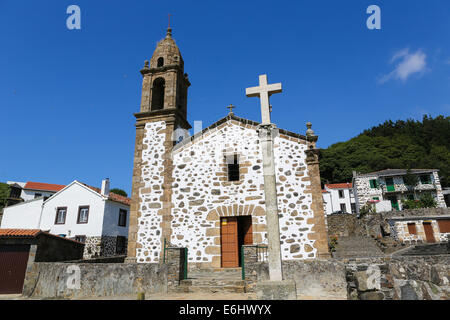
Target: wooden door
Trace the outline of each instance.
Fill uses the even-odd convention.
[[[424,222],[423,225],[426,238],[426,241],[429,243],[434,243],[435,241],[434,235],[431,223],[429,222]]]
[[[238,226],[236,217],[221,218],[221,247],[222,267],[226,268],[229,267],[239,267],[238,237]]]
[[[15,294],[22,293],[29,253],[29,245],[0,245],[0,294]]]

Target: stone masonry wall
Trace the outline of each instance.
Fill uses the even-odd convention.
[[[449,284],[450,276],[450,255],[443,256],[403,257],[398,257],[390,259],[362,259],[346,262],[346,275],[348,283],[348,287],[349,299],[356,300],[450,300],[450,288]]]
[[[174,181],[172,188],[173,211],[171,245],[189,248],[189,263],[199,263],[220,268],[220,217],[233,216],[252,216],[253,240],[255,244],[267,243],[263,184],[262,159],[256,127],[231,120],[206,133],[198,139],[175,150],[173,154],[174,169],[173,173]],[[311,193],[305,192],[310,184],[307,174],[306,159],[306,142],[294,138],[279,136],[274,140],[278,198],[280,214],[281,246],[283,259],[303,259],[316,257],[315,241],[308,237],[314,226],[309,220],[313,217]],[[228,182],[226,155],[239,155],[240,171],[240,181]]]
[[[142,151],[141,170],[141,175],[144,186],[139,189],[139,195],[140,201],[138,211],[141,213],[137,220],[137,239],[136,258],[137,262],[158,262],[162,249],[161,236],[162,228],[161,230],[162,216],[158,213],[164,204],[159,200],[163,193],[162,186],[164,181],[163,170],[164,155],[166,150],[164,144],[166,136],[165,130],[166,126],[164,121],[146,123],[144,136],[142,144],[145,146]]]

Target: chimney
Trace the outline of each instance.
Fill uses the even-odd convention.
[[[103,196],[108,197],[110,192],[110,183],[109,178],[104,178],[106,179],[102,180],[101,193]]]

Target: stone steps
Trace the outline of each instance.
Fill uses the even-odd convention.
[[[209,269],[195,269],[188,272],[188,279],[182,280],[178,288],[178,292],[193,293],[214,293],[218,292],[231,293],[245,293],[245,281],[241,279],[241,268],[211,268]]]
[[[336,247],[336,251],[333,253],[333,257],[338,258],[349,258],[372,257],[378,257],[385,256],[381,250],[373,239],[368,237],[356,236],[347,236],[338,238],[338,242]]]

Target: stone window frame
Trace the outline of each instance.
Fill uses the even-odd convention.
[[[67,215],[67,207],[57,207],[56,210],[55,220],[54,224],[57,225],[64,225],[66,221]],[[58,217],[60,210],[64,210],[65,211],[64,216],[63,222],[58,222]]]
[[[119,211],[119,215],[118,226],[122,227],[126,227],[127,223],[127,219],[128,211],[125,209],[120,208]],[[123,220],[123,225],[122,223]]]
[[[241,164],[240,166],[241,154],[239,153],[225,153],[224,155],[224,159],[225,167],[227,175],[227,182],[240,182],[241,180]],[[237,163],[237,179],[235,180],[230,180],[230,165],[234,165],[233,164],[236,165]],[[236,163],[231,164],[227,162],[227,160],[229,157],[233,157],[233,162],[238,162]]]
[[[85,205],[83,206],[79,206],[78,210],[77,223],[78,224],[87,224],[89,220],[90,207],[89,205]],[[84,210],[82,209],[86,209],[88,210],[87,213],[87,217],[86,221],[80,221],[80,216],[81,210]]]

